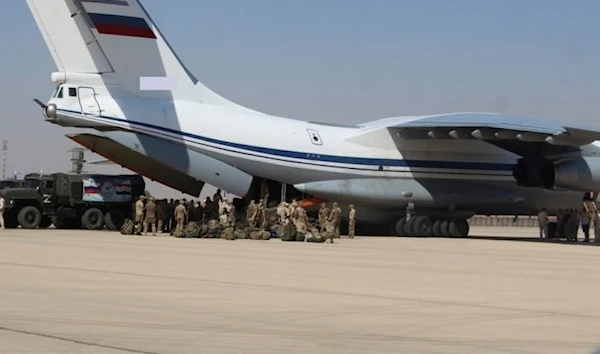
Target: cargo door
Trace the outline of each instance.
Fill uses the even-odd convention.
[[[97,116],[101,114],[101,109],[96,97],[96,93],[93,87],[78,87],[78,96],[82,114],[96,115]]]

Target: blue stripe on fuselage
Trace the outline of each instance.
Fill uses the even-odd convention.
[[[98,118],[122,123],[126,123],[157,130],[210,143],[267,155],[312,161],[317,162],[326,162],[355,165],[397,167],[451,169],[474,170],[485,170],[509,172],[513,170],[514,164],[469,162],[445,161],[419,160],[405,160],[372,158],[326,155],[304,152],[300,152],[276,149],[242,144],[214,139],[151,124],[106,116],[86,115],[86,117]],[[81,115],[81,112],[62,109],[58,111]]]

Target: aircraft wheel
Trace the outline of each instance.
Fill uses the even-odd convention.
[[[450,222],[449,227],[449,231],[452,237],[467,237],[470,229],[468,222],[465,220],[454,220]]]
[[[432,221],[429,217],[425,216],[420,216],[415,219],[413,226],[413,233],[415,236],[422,237],[430,237],[432,234]]]
[[[401,218],[395,225],[394,231],[394,235],[399,236],[401,237],[406,235],[405,230],[406,218]]]
[[[404,230],[405,234],[405,236],[411,237],[415,236],[414,230],[415,230],[414,226],[415,222],[417,219],[417,217],[411,217],[405,224]]]
[[[448,237],[450,236],[449,227],[449,221],[445,220],[442,220],[440,223],[440,233],[441,237]]]
[[[443,237],[443,235],[441,231],[441,225],[442,221],[440,220],[435,220],[433,223],[432,229],[432,233],[434,237]]]

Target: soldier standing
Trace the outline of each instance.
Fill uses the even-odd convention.
[[[143,230],[143,235],[146,237],[149,226],[151,227],[152,235],[155,236],[156,234],[156,215],[157,207],[153,199],[154,198],[149,198],[149,199],[144,208],[145,212],[145,216]]]
[[[319,211],[318,218],[319,220],[320,232],[323,232],[325,229],[325,225],[329,216],[330,212],[325,202],[323,202]]]
[[[578,231],[581,220],[579,213],[576,209],[572,209],[570,210],[571,214],[569,220],[571,223],[571,228],[570,226],[571,234],[571,241],[573,242],[577,242],[578,240]]]
[[[249,226],[251,226],[254,224],[255,216],[257,209],[257,208],[256,204],[254,200],[251,200],[249,204],[247,205],[246,210],[246,220]]]
[[[289,204],[288,209],[288,220],[293,223],[295,219],[295,210],[297,206],[298,203],[297,203],[296,199],[293,199],[291,203]]]
[[[186,216],[186,209],[184,203],[184,201],[181,201],[176,207],[174,211],[174,216],[176,223],[176,229],[180,234],[180,236],[183,232],[185,226]]]
[[[221,189],[217,189],[216,193],[213,196],[213,202],[217,204],[216,205],[217,209],[220,209],[221,203],[223,199],[223,198],[221,194]]]
[[[350,204],[349,219],[349,230],[348,234],[349,238],[354,238],[355,235],[356,211],[353,204]]]
[[[548,236],[548,215],[545,208],[541,208],[543,209],[538,213],[538,222],[540,235],[540,239],[547,238]]]
[[[286,206],[285,202],[281,202],[277,208],[277,212],[278,222],[280,225],[285,225],[286,213]]]
[[[333,230],[335,237],[339,238],[340,236],[341,211],[337,202],[335,202],[334,201],[332,210],[329,216],[329,222],[331,222],[333,226]]]
[[[140,196],[135,204],[135,221],[134,219],[135,227],[135,234],[140,235],[143,227],[144,215],[144,196]]]
[[[256,216],[255,221],[260,229],[264,229],[266,221],[266,215],[265,200],[261,199],[258,204]]]
[[[236,219],[236,209],[232,202],[233,201],[227,201],[227,207],[228,205],[227,212],[228,217],[227,219],[229,227],[235,227]]]
[[[297,230],[302,233],[306,233],[308,229],[308,218],[305,210],[299,203],[295,210],[294,224],[295,224]]]
[[[593,213],[592,216],[592,222],[594,230],[594,242],[600,242],[599,235],[600,237],[600,215],[597,213]]]

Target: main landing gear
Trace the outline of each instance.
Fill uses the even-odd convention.
[[[464,219],[435,219],[428,216],[413,216],[408,219],[404,217],[397,222],[395,226],[395,234],[398,236],[435,237],[467,237],[470,229],[468,222]]]
[[[397,236],[436,237],[467,237],[469,233],[470,228],[466,219],[458,217],[454,218],[435,217],[431,216],[418,215],[414,215],[414,205],[409,204],[406,212],[406,216],[397,221],[394,227],[394,234]]]

